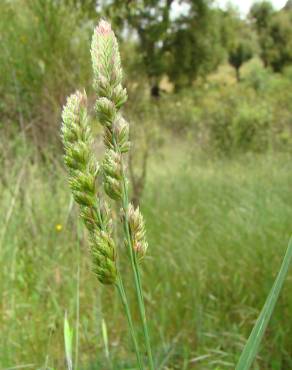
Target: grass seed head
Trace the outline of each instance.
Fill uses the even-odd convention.
[[[94,80],[94,86],[99,97],[104,97],[109,99],[115,106],[120,107],[127,99],[127,94],[125,89],[121,86],[123,76],[122,72],[120,56],[117,40],[113,32],[109,23],[103,20],[101,20],[95,29],[92,40],[91,47],[91,52]]]
[[[122,174],[121,155],[113,150],[112,149],[108,149],[105,154],[105,157],[102,166],[104,182],[104,187],[106,194],[110,197],[115,200],[120,200],[122,196]]]
[[[96,182],[96,178],[99,171],[99,167],[94,157],[92,146],[93,139],[87,117],[86,106],[86,94],[77,92],[69,97],[63,111],[62,137],[65,150],[65,163],[69,171],[69,182],[75,201],[80,205],[80,214],[89,232],[91,241],[91,252],[93,264],[93,270],[102,284],[111,284],[115,283],[117,277],[116,266],[116,257],[115,245],[111,236],[112,227],[108,209],[105,203],[101,204],[98,200],[97,195],[98,191]]]
[[[129,203],[128,212],[128,220],[129,228],[131,233],[131,237],[133,242],[133,248],[135,252],[139,257],[139,258],[143,258],[145,256],[148,246],[146,239],[145,223],[142,215],[138,207],[135,209],[133,205]]]

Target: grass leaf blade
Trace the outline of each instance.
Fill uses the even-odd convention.
[[[291,262],[292,258],[292,238],[291,238],[284,258],[281,267],[271,290],[262,310],[252,331],[249,337],[236,367],[236,370],[248,370],[252,364],[255,358],[257,353],[266,328],[268,323],[270,319],[276,303],[283,284],[288,272],[289,266]]]
[[[72,329],[71,329],[67,318],[67,314],[65,312],[64,323],[64,335],[65,349],[67,366],[68,370],[72,370],[73,369],[72,360],[72,345],[73,333]]]

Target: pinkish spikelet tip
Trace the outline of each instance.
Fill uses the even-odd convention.
[[[96,29],[97,33],[101,35],[106,36],[112,32],[111,25],[107,21],[103,20],[101,20],[98,25]]]

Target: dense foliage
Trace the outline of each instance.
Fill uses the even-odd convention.
[[[264,150],[279,143],[280,136],[284,144],[289,140],[290,130],[288,102],[291,79],[285,71],[292,61],[291,47],[292,15],[289,3],[283,10],[276,12],[268,1],[258,2],[253,6],[247,19],[242,19],[234,8],[219,10],[208,0],[202,0],[194,2],[182,1],[179,7],[174,0],[112,1],[90,1],[82,2],[70,0],[16,0],[12,2],[4,0],[0,3],[1,19],[0,29],[3,48],[0,58],[1,124],[5,127],[18,127],[23,136],[33,138],[36,146],[40,145],[37,138],[46,131],[46,141],[50,143],[56,139],[55,131],[60,119],[60,108],[67,94],[71,92],[74,86],[81,87],[90,84],[90,69],[88,65],[88,46],[94,18],[102,16],[111,17],[122,42],[122,52],[127,72],[127,83],[130,95],[138,104],[137,111],[141,122],[141,110],[151,112],[156,116],[159,128],[166,126],[174,131],[187,128],[195,134],[204,138],[203,143],[216,141],[215,148],[229,151],[230,147],[242,150]],[[218,66],[228,62],[235,68],[237,82],[242,79],[241,67],[253,57],[252,70],[248,76],[244,73],[241,86],[236,87],[228,82],[231,76],[217,84],[206,82]],[[202,97],[210,109],[200,114]],[[257,100],[262,108],[258,110],[251,102]],[[263,62],[263,67],[253,61],[259,57]],[[274,99],[276,91],[281,90],[281,94]],[[227,111],[223,108],[230,105],[230,98],[233,102]],[[148,121],[147,115],[143,115],[142,121]],[[169,117],[168,112],[174,110],[174,115]],[[141,96],[140,89],[148,93]],[[173,107],[174,101],[182,105]],[[142,100],[137,102],[137,92]],[[283,73],[275,76],[272,71]]]

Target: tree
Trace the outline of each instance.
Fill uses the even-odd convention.
[[[258,2],[254,4],[251,8],[249,15],[249,19],[251,20],[253,26],[256,31],[258,36],[258,40],[260,47],[260,56],[263,62],[265,67],[269,66],[271,50],[273,42],[270,33],[270,28],[275,11],[272,5],[269,1],[261,1],[263,2]]]
[[[256,30],[259,32],[265,31],[269,26],[271,22],[272,17],[274,13],[274,9],[270,1],[260,1],[262,2],[257,2],[253,4],[251,8],[249,13],[249,17],[255,26]]]
[[[218,32],[219,24],[218,12],[210,7],[210,1],[193,1],[189,2],[189,11],[174,20],[171,26],[165,49],[167,52],[167,73],[171,81],[174,83],[176,92],[182,88],[190,86],[197,77],[206,75],[210,71],[214,70],[222,59],[223,55],[223,51],[220,36]]]
[[[288,0],[284,7],[284,10],[289,10],[287,11],[292,10],[292,0]]]
[[[151,88],[151,92],[153,96],[159,96],[159,80],[165,71],[164,58],[163,59],[165,41],[171,22],[170,18],[171,6],[174,0],[146,0],[136,1],[114,0],[104,8],[105,12],[111,19],[116,26],[120,28],[120,32],[127,30],[135,35],[138,39],[138,52],[142,55],[144,68],[149,80]]]
[[[227,51],[228,60],[231,66],[234,67],[237,81],[240,82],[240,69],[242,65],[250,59],[253,55],[253,51],[255,47],[254,36],[250,29],[250,28],[246,21],[241,19],[237,9],[230,7],[225,11],[224,11],[221,17],[221,24],[222,41]]]
[[[172,7],[174,0],[143,0],[137,1],[113,0],[106,8],[106,14],[123,30],[129,30],[137,36],[139,53],[143,56],[144,68],[150,82],[152,96],[159,96],[159,82],[162,76],[167,74],[175,85],[176,89],[190,85],[198,75],[205,74],[216,66],[220,59],[219,35],[216,25],[217,19],[215,10],[210,7],[212,0],[181,0],[180,4],[183,11],[177,14],[173,14]]]
[[[250,17],[258,34],[259,43],[261,48],[260,54],[264,64],[266,67],[270,66],[276,72],[281,72],[284,67],[292,63],[292,11],[291,13],[292,2],[288,1],[282,11],[275,12],[271,4],[266,1],[256,4],[251,8]]]
[[[287,11],[283,10],[274,15],[274,16],[269,29],[269,35],[271,42],[271,50],[269,54],[269,58],[268,62],[271,66],[275,72],[281,72],[284,68],[292,63],[292,15],[291,11]]]
[[[251,47],[249,43],[243,40],[240,40],[236,46],[230,51],[229,56],[229,62],[235,69],[237,82],[240,82],[240,68],[244,62],[248,61],[252,56],[253,55]]]

